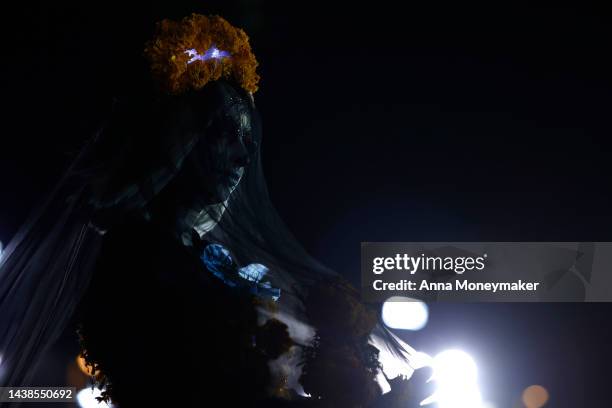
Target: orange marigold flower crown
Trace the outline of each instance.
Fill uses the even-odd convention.
[[[199,89],[208,83],[222,78],[231,79],[247,91],[253,93],[257,91],[259,76],[256,72],[257,62],[251,50],[247,34],[243,30],[233,26],[220,16],[206,16],[195,13],[178,21],[165,19],[158,23],[155,37],[145,45],[145,57],[149,60],[152,77],[156,80],[162,91],[177,95],[190,89]]]

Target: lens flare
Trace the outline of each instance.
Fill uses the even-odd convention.
[[[548,391],[543,387],[539,385],[533,385],[526,388],[522,394],[522,398],[524,405],[528,408],[540,408],[544,406],[547,402],[549,398]]]

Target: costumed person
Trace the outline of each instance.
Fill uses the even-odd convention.
[[[0,266],[0,386],[26,386],[40,356],[64,330],[76,327],[84,358],[91,367],[95,383],[104,390],[103,398],[124,408],[154,404],[173,406],[205,406],[207,401],[223,400],[227,406],[369,406],[380,396],[381,352],[403,363],[409,376],[412,350],[379,323],[376,313],[360,303],[358,293],[337,274],[310,257],[288,230],[270,202],[261,165],[262,131],[254,97],[258,85],[257,62],[245,33],[218,16],[191,15],[179,21],[160,21],[153,39],[146,45],[144,55],[150,66],[151,91],[117,102],[110,120],[82,150],[52,194],[6,247]]]

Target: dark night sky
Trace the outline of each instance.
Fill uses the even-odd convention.
[[[330,5],[315,2],[197,1],[164,6],[105,2],[81,2],[76,6],[54,2],[41,5],[22,1],[17,10],[5,10],[2,36],[5,41],[2,86],[5,102],[0,153],[0,240],[6,242],[67,165],[70,158],[109,110],[111,97],[138,87],[140,52],[154,22],[161,17],[179,17],[191,12],[218,12],[250,33],[263,80],[256,98],[264,120],[264,161],[271,195],[283,217],[309,251],[356,282],[360,241],[543,240],[612,241],[611,128],[612,63],[609,58],[612,29],[612,13],[580,2],[570,6],[557,2],[554,7],[495,2],[487,5],[445,4],[437,2],[429,7],[381,1]],[[595,379],[607,376],[610,305],[465,305],[461,306],[433,305],[431,326],[410,341],[432,351],[452,340],[478,349],[489,366],[491,393],[499,394],[500,407],[531,383],[549,384],[555,407],[584,406],[595,402]]]

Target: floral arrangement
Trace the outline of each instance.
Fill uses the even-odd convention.
[[[178,21],[165,19],[158,23],[155,36],[146,44],[144,53],[150,65],[151,73],[162,91],[174,94],[179,94],[191,89],[200,89],[208,83],[223,78],[232,80],[247,91],[252,93],[257,92],[259,77],[256,71],[258,63],[251,49],[248,36],[242,29],[236,28],[220,16],[206,16],[195,13]]]

